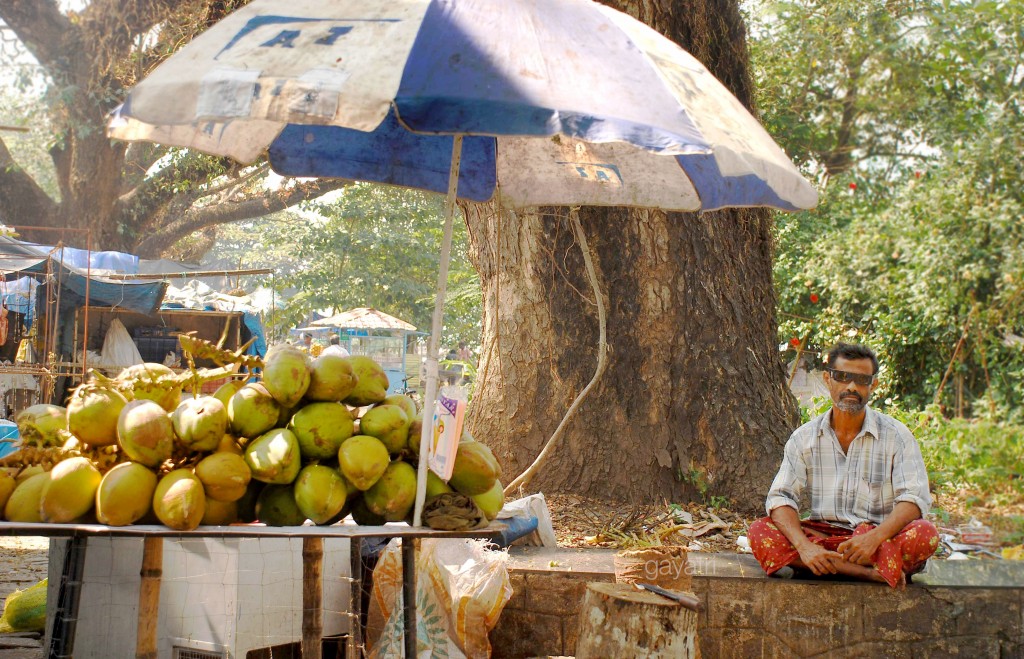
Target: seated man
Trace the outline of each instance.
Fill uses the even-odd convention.
[[[873,352],[865,346],[840,344],[829,353],[824,380],[833,401],[833,408],[794,431],[786,445],[782,464],[767,497],[766,508],[770,516],[751,524],[748,535],[755,558],[769,575],[788,565],[809,570],[816,575],[839,574],[905,588],[906,576],[920,569],[939,545],[936,526],[921,518],[931,505],[926,469],[916,439],[903,424],[866,406],[877,383],[878,360]],[[810,494],[810,517],[801,523],[798,504],[805,490]]]

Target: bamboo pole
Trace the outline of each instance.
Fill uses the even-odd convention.
[[[303,659],[321,659],[322,653],[322,583],[323,539],[319,537],[305,537],[303,541],[302,557],[303,561],[303,609],[301,650]]]
[[[163,541],[162,537],[145,537],[144,542],[143,559],[140,573],[141,579],[137,628],[136,659],[158,659],[156,632],[159,618],[159,604],[162,573]]]

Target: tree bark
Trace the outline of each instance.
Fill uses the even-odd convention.
[[[775,296],[772,279],[772,220],[769,211],[740,209],[700,214],[666,213],[658,210],[582,208],[579,215],[593,254],[608,312],[609,366],[601,381],[583,403],[561,446],[533,480],[530,491],[573,493],[633,502],[728,499],[744,509],[758,509],[780,459],[782,446],[798,418],[776,345]],[[482,359],[469,424],[474,435],[489,443],[504,467],[506,483],[529,466],[595,368],[598,331],[594,304],[578,245],[574,244],[565,209],[544,209],[538,214],[515,214],[492,207],[475,205],[465,208],[471,239],[471,257],[480,272],[484,302]],[[674,39],[701,60],[749,107],[752,97],[743,26],[735,1],[721,0],[665,1],[617,5]]]

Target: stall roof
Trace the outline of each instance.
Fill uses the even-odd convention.
[[[17,279],[25,275],[40,276],[51,274],[59,283],[86,300],[86,289],[88,284],[88,304],[95,306],[115,307],[148,314],[159,309],[167,287],[167,282],[149,282],[117,281],[96,275],[89,276],[88,271],[68,265],[50,257],[49,253],[39,247],[0,235],[0,273],[4,280]]]
[[[341,329],[377,329],[415,331],[416,327],[407,322],[373,308],[357,308],[326,318],[315,321],[310,325],[321,327],[335,327]]]

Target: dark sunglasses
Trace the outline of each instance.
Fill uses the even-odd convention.
[[[829,368],[827,370],[833,380],[840,383],[848,383],[852,381],[858,385],[867,386],[871,385],[874,379],[875,375],[853,373]]]

